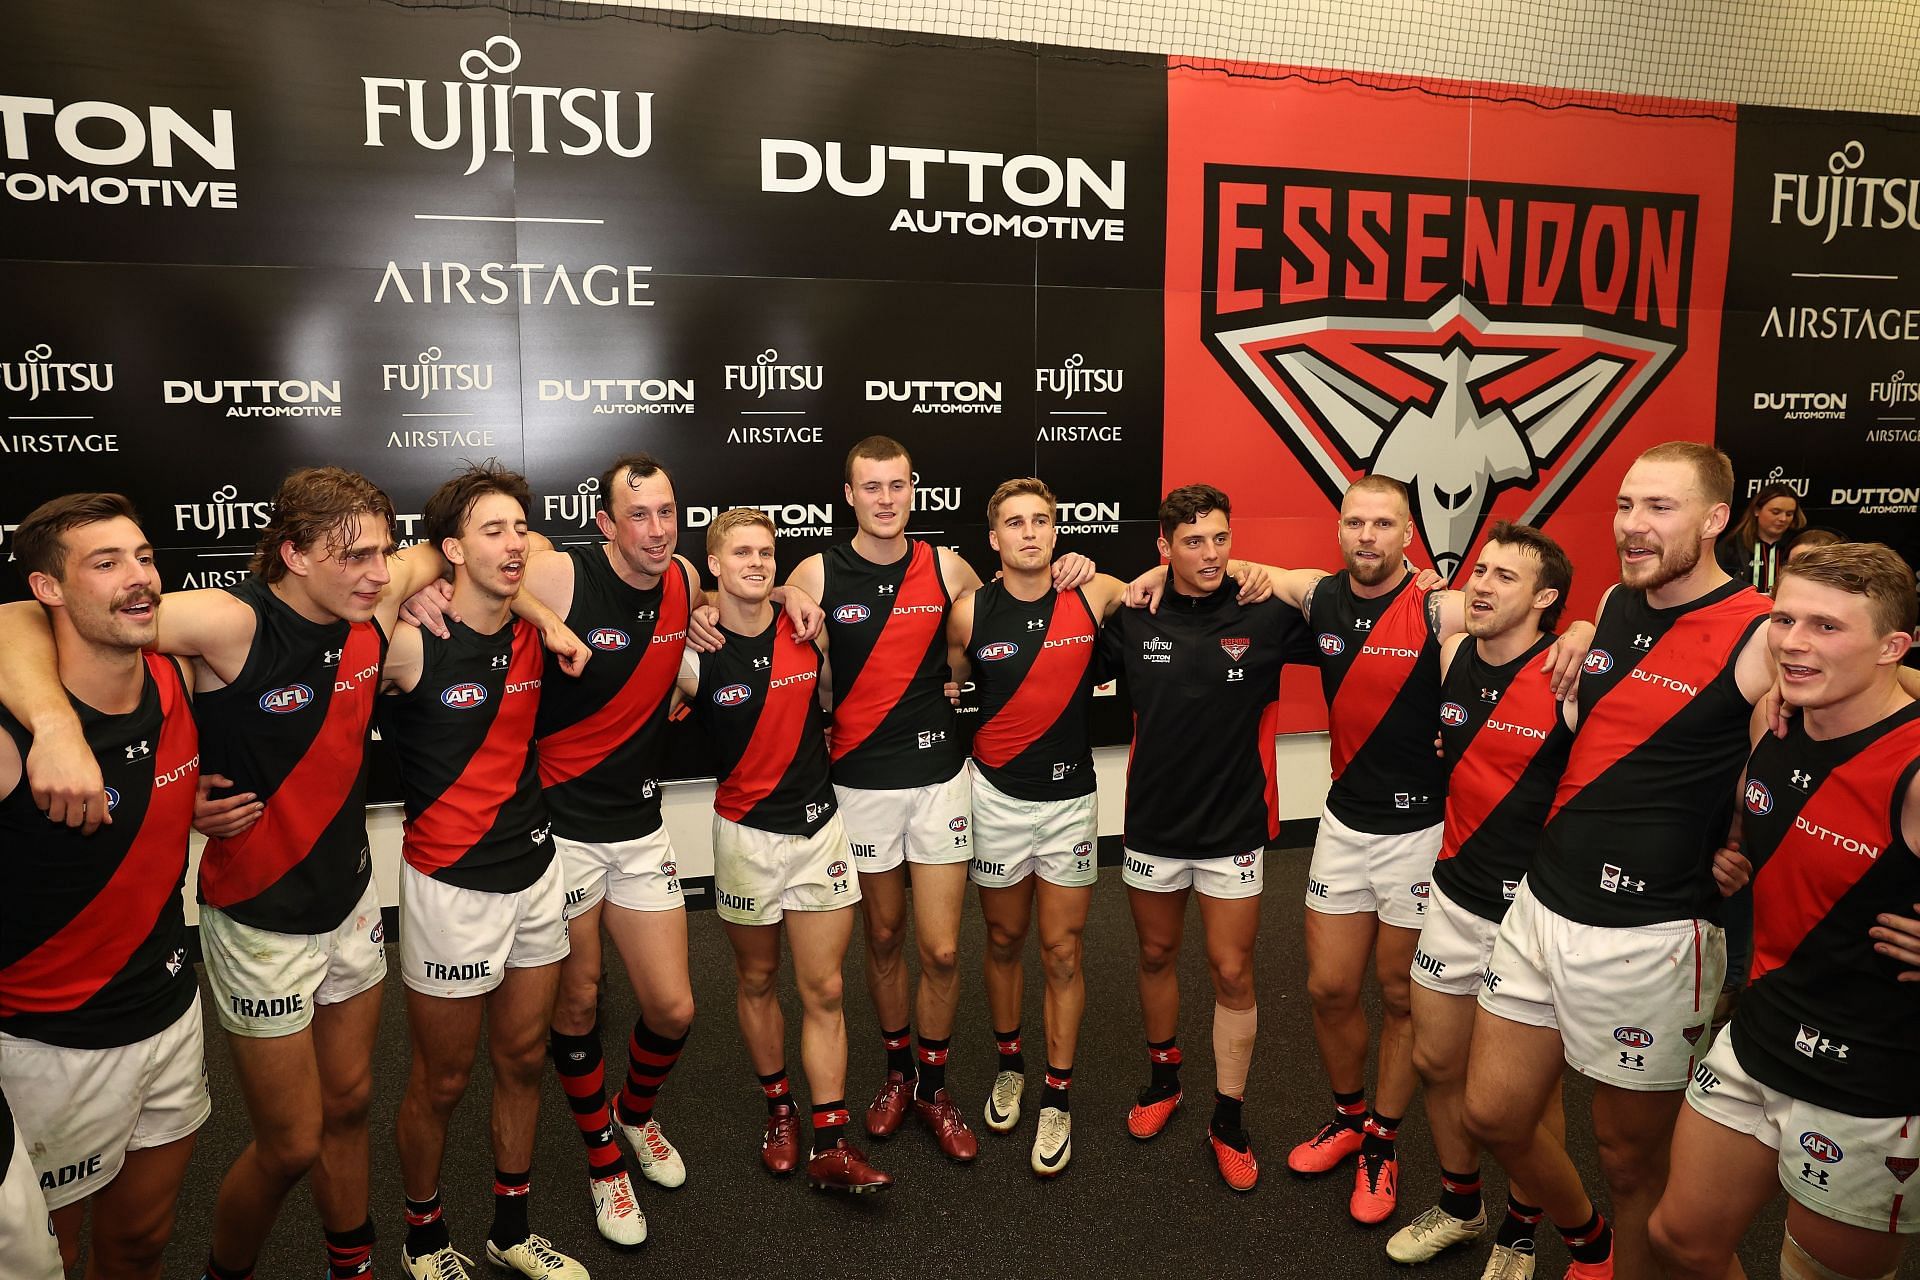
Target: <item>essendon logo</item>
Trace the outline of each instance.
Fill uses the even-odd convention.
[[[305,684],[295,683],[268,691],[259,700],[259,709],[272,714],[288,714],[301,710],[314,700],[313,690]]]
[[[1407,483],[1419,532],[1440,570],[1450,575],[1464,563],[1490,518],[1540,524],[1592,464],[1685,348],[1698,201],[1695,196],[1214,164],[1206,169],[1203,326],[1208,346],[1335,504],[1358,475],[1380,473]]]
[[[1222,638],[1219,642],[1221,648],[1233,662],[1238,663],[1250,648],[1250,639],[1244,637]]]
[[[439,697],[443,704],[452,709],[461,710],[477,708],[486,702],[489,693],[483,685],[472,682],[465,682],[446,688]]]
[[[1902,1183],[1906,1182],[1920,1166],[1920,1158],[1889,1156],[1884,1159],[1886,1167],[1896,1180]]]

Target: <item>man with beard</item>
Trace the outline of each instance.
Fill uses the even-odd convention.
[[[181,669],[174,659],[146,651],[156,639],[160,582],[150,546],[127,499],[89,492],[40,505],[19,527],[14,548],[36,602],[50,617],[63,693],[104,778],[108,823],[92,834],[47,820],[22,779],[22,765],[34,741],[31,723],[0,712],[0,843],[7,861],[6,893],[0,897],[0,1080],[20,1116],[33,1169],[44,1192],[66,1267],[76,1263],[88,1203],[93,1205],[88,1274],[115,1280],[158,1277],[197,1130],[210,1113],[202,1045],[201,1014],[181,903],[199,767],[199,742]],[[18,1260],[7,1250],[0,1271],[33,1273],[36,1248],[30,1240]]]
[[[1527,872],[1572,738],[1538,658],[1551,646],[1572,579],[1572,567],[1560,546],[1531,527],[1500,522],[1489,533],[1466,586],[1466,632],[1443,645],[1440,735],[1448,776],[1443,838],[1412,972],[1413,1061],[1426,1087],[1426,1112],[1441,1170],[1441,1200],[1390,1239],[1386,1252],[1397,1263],[1418,1263],[1479,1237],[1487,1225],[1480,1189],[1479,1151],[1465,1132],[1461,1102],[1478,994],[1501,919]],[[1531,1268],[1537,1210],[1515,1183],[1486,1274],[1501,1280]],[[1558,1102],[1549,1105],[1547,1124],[1562,1123]]]
[[[1466,1099],[1467,1129],[1536,1200],[1567,1242],[1572,1280],[1658,1275],[1647,1241],[1647,1220],[1666,1182],[1670,1133],[1723,980],[1725,949],[1709,862],[1726,831],[1753,705],[1775,681],[1763,627],[1768,601],[1721,570],[1712,551],[1726,524],[1734,474],[1725,455],[1707,445],[1684,441],[1659,445],[1636,458],[1621,484],[1613,523],[1622,581],[1607,592],[1569,721],[1577,730],[1529,875],[1507,911],[1489,963],[1472,1040]],[[1542,1124],[1565,1063],[1594,1080],[1593,1122],[1615,1218],[1611,1225],[1591,1203],[1561,1141]]]

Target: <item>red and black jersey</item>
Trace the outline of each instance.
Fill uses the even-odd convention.
[[[172,659],[147,653],[139,706],[128,714],[108,715],[71,699],[103,776],[112,822],[89,836],[46,819],[24,778],[0,804],[0,841],[7,867],[6,891],[0,894],[0,1032],[73,1048],[98,1049],[132,1044],[157,1034],[181,1017],[194,998],[196,985],[188,955],[182,896],[200,762],[199,740],[180,670]],[[0,727],[14,739],[24,761],[32,738],[17,720],[0,710]]]
[[[547,654],[537,728],[538,769],[557,835],[584,842],[619,842],[647,836],[661,825],[660,784],[669,703],[684,648],[690,602],[686,571],[676,559],[652,589],[636,589],[620,579],[601,544],[566,549],[574,564],[574,589],[566,624],[595,652],[579,677],[566,676],[556,655]]]
[[[1754,865],[1755,934],[1751,985],[1742,996],[1732,1027],[1734,1049],[1744,1070],[1769,1087],[1818,1106],[1854,1116],[1920,1115],[1920,985],[1897,981],[1902,965],[1875,952],[1869,932],[1881,912],[1908,914],[1920,897],[1920,857],[1902,839],[1902,803],[1920,774],[1920,704],[1911,704],[1877,723],[1839,738],[1816,742],[1796,717],[1784,740],[1766,734],[1752,751],[1742,803],[1743,850]]]
[[[1331,786],[1327,798],[1328,811],[1354,830],[1377,834],[1401,834],[1433,826],[1443,818],[1445,769],[1432,750],[1432,715],[1440,694],[1439,639],[1428,615],[1429,594],[1415,589],[1411,573],[1394,591],[1372,600],[1355,595],[1348,573],[1342,572],[1319,579],[1305,601],[1308,626],[1316,633],[1317,658],[1329,714]]]
[[[548,815],[537,776],[532,738],[541,696],[543,653],[537,628],[518,619],[489,636],[449,619],[447,640],[422,630],[422,668],[415,688],[383,699],[381,733],[394,746],[407,816],[402,855],[414,870],[459,887],[505,894],[523,890],[543,876],[553,856]]]
[[[824,735],[825,717],[819,706],[821,654],[814,644],[795,642],[790,617],[776,606],[773,623],[755,637],[723,630],[728,642],[717,652],[699,655],[699,687],[689,709],[711,743],[719,775],[714,808],[721,817],[745,826],[779,834],[810,835],[821,828],[835,808]]]
[[[208,841],[199,864],[198,899],[249,926],[290,934],[329,933],[356,907],[371,876],[365,807],[369,733],[387,641],[376,623],[310,622],[275,594],[264,580],[254,577],[230,591],[255,613],[255,635],[241,670],[231,685],[199,694],[194,711],[199,723],[206,771],[233,779],[235,792],[255,792],[266,805],[258,821],[240,836]]]
[[[1477,638],[1468,637],[1457,650],[1441,686],[1440,733],[1448,775],[1442,847],[1432,875],[1451,900],[1487,920],[1501,921],[1531,863],[1573,738],[1540,661],[1556,637],[1547,633],[1517,658],[1497,665],[1484,661]]]
[[[998,579],[981,587],[973,596],[973,619],[968,651],[980,707],[980,723],[971,744],[974,762],[993,787],[1008,795],[1036,802],[1087,796],[1096,789],[1087,708],[1095,684],[1093,659],[1100,626],[1081,591],[1050,591],[1035,602],[1020,600]]]
[[[1156,613],[1130,608],[1119,609],[1104,625],[1099,643],[1104,668],[1124,682],[1133,707],[1134,731],[1128,766],[1125,818],[1125,846],[1150,855],[1189,858],[1229,856],[1261,849],[1279,833],[1279,814],[1274,740],[1278,722],[1279,678],[1284,664],[1311,662],[1311,640],[1298,612],[1272,599],[1248,606],[1237,602],[1238,583],[1228,578],[1213,593],[1195,597],[1168,590]]]
[[[934,784],[955,776],[963,762],[951,705],[943,692],[950,673],[946,658],[945,618],[950,599],[941,575],[937,550],[930,544],[912,539],[909,554],[888,566],[871,563],[846,544],[823,553],[825,614],[833,659],[834,700],[831,754],[834,783],[869,790],[907,789]]]
[[[1770,609],[1770,601],[1743,584],[1732,581],[1687,604],[1665,609],[1650,608],[1642,591],[1617,586],[1606,600],[1578,690],[1580,721],[1528,882],[1546,907],[1581,924],[1622,927],[1717,915],[1720,896],[1711,877],[1711,854],[1726,834],[1735,785],[1745,756],[1750,705],[1739,690],[1735,672],[1738,655]]]

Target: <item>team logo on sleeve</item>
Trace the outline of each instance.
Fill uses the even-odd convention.
[[[1006,641],[996,641],[981,646],[974,652],[979,659],[990,662],[1003,660],[1016,655],[1019,651],[1018,644]]]
[[[268,691],[259,700],[259,709],[272,714],[289,714],[301,710],[314,700],[313,690],[307,684],[295,683]]]
[[[1458,727],[1465,724],[1468,718],[1465,708],[1459,703],[1450,701],[1443,704],[1440,710],[1440,718],[1443,724],[1449,727]]]
[[[1220,647],[1228,656],[1232,662],[1239,663],[1251,646],[1250,639],[1245,637],[1224,638],[1219,641]]]
[[[1756,816],[1765,816],[1772,811],[1774,803],[1772,793],[1763,781],[1756,779],[1749,779],[1744,792],[1744,800],[1747,811]]]
[[[855,624],[866,621],[871,615],[870,609],[865,605],[857,603],[847,603],[836,608],[832,615],[835,622],[842,624]]]
[[[464,710],[477,708],[487,702],[488,692],[485,686],[475,682],[464,682],[446,688],[440,696],[440,700],[451,709]]]
[[[1319,647],[1322,653],[1329,657],[1337,656],[1344,652],[1345,644],[1341,637],[1330,633],[1322,633],[1317,638]]]
[[[587,641],[593,648],[606,652],[617,652],[629,647],[631,640],[628,634],[615,628],[604,627],[595,629],[588,634]]]
[[[716,705],[724,707],[739,705],[751,699],[753,692],[748,685],[736,683],[724,687],[715,691],[711,698]]]

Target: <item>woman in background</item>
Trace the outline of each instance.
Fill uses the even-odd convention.
[[[1776,575],[1792,537],[1807,526],[1806,516],[1793,489],[1785,483],[1774,482],[1761,485],[1731,536],[1721,540],[1718,554],[1723,568],[1734,577],[1749,583],[1764,594],[1773,594]]]

